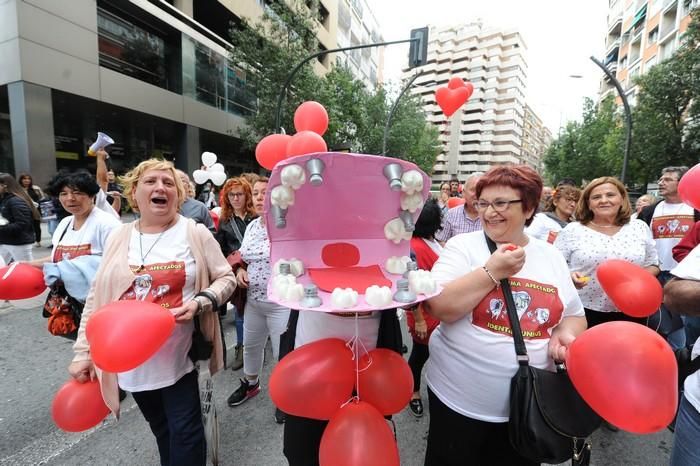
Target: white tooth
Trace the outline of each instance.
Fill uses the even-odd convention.
[[[296,282],[296,278],[291,275],[277,275],[273,277],[273,289],[276,296],[280,299],[288,301],[299,301],[303,296],[303,285]]]
[[[271,194],[271,204],[279,207],[286,210],[289,206],[294,205],[295,196],[294,191],[290,188],[286,186],[279,185],[272,189]]]
[[[281,171],[280,178],[281,181],[284,186],[289,187],[295,190],[299,189],[305,182],[306,178],[304,169],[299,165],[293,164],[284,167]]]
[[[305,270],[302,261],[296,258],[289,259],[291,260],[284,259],[280,259],[274,264],[273,269],[275,275],[280,275],[280,264],[286,263],[290,265],[291,273],[293,276],[298,277],[304,274]]]
[[[296,302],[300,301],[304,295],[304,288],[302,284],[296,283],[291,285],[287,288],[286,299],[287,301]]]
[[[411,240],[411,232],[406,232],[403,221],[399,218],[395,218],[386,223],[384,228],[384,232],[385,236],[388,240],[393,241],[395,244],[399,244],[402,240]]]
[[[423,190],[423,177],[419,171],[415,170],[411,170],[404,172],[401,178],[402,187],[402,191],[410,195]]]
[[[400,199],[401,210],[407,210],[412,213],[416,212],[416,210],[423,208],[423,200],[421,192],[417,192],[413,194],[402,193]]]
[[[410,290],[417,294],[430,294],[436,291],[436,281],[432,277],[431,272],[426,270],[415,270],[408,273],[409,286]]]
[[[380,287],[376,285],[372,285],[366,289],[365,294],[365,301],[370,305],[377,308],[381,308],[386,307],[390,305],[392,301],[392,297],[391,288],[384,286]]]
[[[335,288],[331,295],[331,303],[334,309],[344,309],[348,308],[353,307],[357,304],[358,298],[358,293],[354,290],[350,288]]]
[[[389,273],[394,274],[400,275],[406,272],[407,267],[407,263],[411,261],[410,257],[406,256],[392,256],[387,259],[385,264],[385,268]]]

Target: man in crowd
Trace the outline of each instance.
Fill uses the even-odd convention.
[[[462,194],[465,203],[450,209],[443,220],[442,229],[437,232],[435,236],[437,240],[443,244],[452,237],[458,234],[481,230],[482,226],[478,213],[473,204],[476,200],[476,184],[483,173],[479,172],[475,172],[468,176],[464,184]]]
[[[459,182],[457,178],[453,178],[450,182],[450,197],[458,197],[460,196],[459,189]]]
[[[180,210],[182,216],[193,219],[197,223],[202,223],[213,233],[217,233],[212,219],[205,205],[192,197],[191,192],[188,188],[191,184],[189,177],[184,171],[178,169],[177,172],[181,180],[186,191],[187,196]]]

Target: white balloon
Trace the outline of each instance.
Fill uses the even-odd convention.
[[[217,155],[211,152],[203,152],[201,156],[202,163],[207,167],[210,167],[216,163],[217,159]]]
[[[224,172],[225,170],[224,166],[220,163],[214,163],[214,164],[209,167],[208,166],[208,171],[215,171]]]
[[[203,184],[209,179],[210,175],[209,173],[203,170],[195,170],[193,173],[193,178],[196,184]]]
[[[225,173],[222,171],[212,171],[208,174],[215,185],[220,186],[225,182],[227,177]]]

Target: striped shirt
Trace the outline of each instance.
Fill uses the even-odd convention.
[[[469,218],[464,205],[459,205],[448,210],[447,215],[443,218],[442,229],[435,233],[435,237],[438,241],[445,242],[454,236],[459,234],[482,230],[482,226],[480,218],[478,215],[473,219]]]

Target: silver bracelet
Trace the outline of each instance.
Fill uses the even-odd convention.
[[[498,288],[500,285],[499,281],[495,279],[495,278],[486,266],[482,266],[483,269],[491,280],[492,280],[496,288]]]

